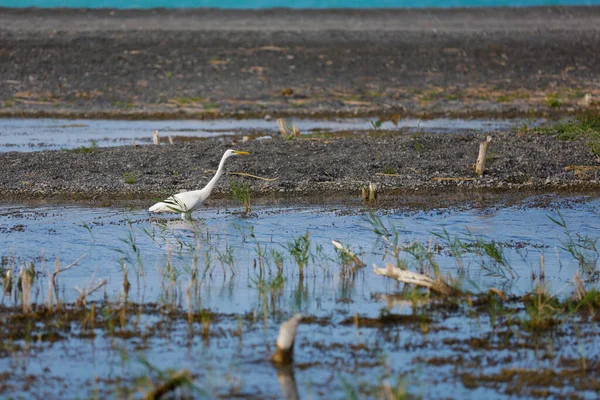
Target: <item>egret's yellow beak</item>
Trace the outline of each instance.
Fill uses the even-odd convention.
[[[244,151],[240,151],[234,150],[234,154],[239,155],[246,155],[251,153]]]

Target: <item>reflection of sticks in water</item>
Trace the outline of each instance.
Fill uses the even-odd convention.
[[[271,362],[278,364],[291,364],[293,361],[293,352],[295,339],[298,325],[302,319],[302,315],[298,313],[281,325],[276,343],[276,349],[271,358]]]
[[[168,380],[151,391],[144,396],[144,400],[156,400],[160,399],[164,396],[182,386],[191,385],[192,378],[189,371],[185,370],[181,370],[171,375]]]
[[[295,380],[294,369],[292,365],[285,365],[281,366],[276,367],[278,381],[282,395],[283,400],[297,400],[300,398],[298,392],[297,385]]]
[[[6,272],[6,274],[4,278],[4,294],[9,297],[12,291],[12,269],[9,268]]]

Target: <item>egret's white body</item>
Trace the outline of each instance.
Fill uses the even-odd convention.
[[[147,211],[160,213],[161,212],[180,212],[184,218],[184,216],[200,207],[205,200],[209,197],[216,183],[222,174],[226,159],[233,155],[248,154],[248,152],[232,150],[230,149],[225,152],[220,162],[217,171],[214,176],[205,187],[199,190],[190,191],[177,194],[171,196],[162,202],[157,203],[150,207]]]

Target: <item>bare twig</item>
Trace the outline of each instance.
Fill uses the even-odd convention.
[[[59,259],[57,259],[55,271],[53,274],[53,282],[58,275],[58,274],[65,271],[77,266],[78,262],[82,260],[87,254],[83,253],[85,254],[82,255],[70,264],[68,266],[61,268],[59,268],[60,263]]]
[[[441,181],[471,181],[475,180],[475,178],[465,177],[434,177],[433,180],[438,182]]]
[[[267,178],[254,175],[246,173],[240,172],[228,172],[229,175],[233,175],[250,177],[253,178],[266,181],[274,181],[278,179],[278,177],[272,178]],[[210,173],[214,173],[217,171],[215,170],[205,170],[205,172]]]
[[[75,288],[80,294],[77,300],[76,301],[76,305],[79,306],[84,306],[86,303],[86,298],[91,294],[102,287],[107,283],[107,280],[101,280],[94,286],[91,285],[88,289],[80,289],[76,286]]]
[[[155,145],[159,145],[160,143],[159,135],[159,131],[157,130],[156,129],[153,133],[153,142]]]

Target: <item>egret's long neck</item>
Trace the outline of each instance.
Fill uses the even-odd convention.
[[[222,174],[224,169],[225,160],[228,158],[224,155],[221,160],[218,167],[217,171],[214,176],[208,183],[204,188],[208,193],[207,195],[211,193],[216,183]]]

